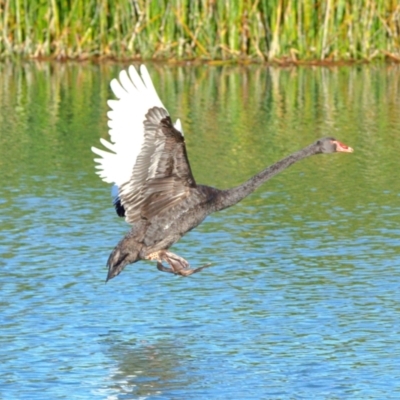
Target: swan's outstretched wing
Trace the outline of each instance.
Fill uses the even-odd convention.
[[[154,107],[147,112],[144,124],[144,141],[141,152],[138,157],[130,180],[121,186],[119,194],[125,210],[126,220],[130,223],[134,223],[140,218],[150,219],[177,204],[189,194],[190,189],[196,186],[187,157],[183,135],[173,126],[170,117],[164,108]]]
[[[131,223],[135,222],[142,214],[148,218],[176,203],[182,196],[182,181],[184,186],[190,181],[190,185],[195,185],[187,158],[180,121],[176,122],[175,127],[171,124],[169,116],[156,91],[146,68],[143,64],[140,69],[141,77],[132,65],[127,72],[123,70],[119,76],[119,81],[115,79],[111,82],[111,87],[118,100],[108,100],[111,109],[108,113],[110,142],[100,138],[101,143],[110,151],[100,150],[92,146],[92,151],[101,157],[96,158],[98,173],[105,182],[114,183],[113,193],[114,201],[118,215],[125,216],[127,221]],[[179,144],[176,140],[171,142],[171,135],[181,138]]]

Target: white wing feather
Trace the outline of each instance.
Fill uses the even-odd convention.
[[[161,107],[165,109],[154,87],[146,67],[143,65],[140,67],[141,77],[133,66],[129,67],[128,71],[121,71],[119,75],[119,80],[115,79],[111,80],[111,88],[118,100],[109,100],[108,104],[111,110],[107,114],[109,119],[108,123],[109,129],[110,142],[100,138],[100,140],[103,145],[109,152],[92,146],[92,151],[101,158],[95,158],[97,165],[97,173],[106,183],[114,183],[119,187],[130,180],[135,163],[142,147],[144,136],[144,127],[143,122],[149,109],[153,107]],[[179,125],[179,130],[182,131],[179,119],[175,125]]]
[[[175,129],[176,129],[181,132],[184,137],[184,134],[182,126],[180,119],[177,119],[177,120],[174,125]]]

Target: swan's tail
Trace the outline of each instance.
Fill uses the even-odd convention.
[[[139,252],[140,248],[135,241],[128,237],[125,237],[114,249],[110,255],[107,262],[108,272],[106,282],[111,279],[120,274],[126,265],[133,263],[139,260]]]

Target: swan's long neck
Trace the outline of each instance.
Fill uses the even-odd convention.
[[[237,187],[230,189],[221,191],[219,198],[215,205],[217,212],[228,207],[235,205],[250,194],[265,182],[296,162],[317,153],[315,143],[309,146],[297,152],[296,152],[268,167]]]

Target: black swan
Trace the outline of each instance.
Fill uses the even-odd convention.
[[[197,226],[211,213],[222,210],[239,202],[272,177],[296,162],[309,156],[321,153],[354,152],[351,148],[333,138],[323,138],[275,163],[235,188],[224,190],[197,184],[192,174],[187,155],[182,128],[179,119],[173,124],[154,87],[146,67],[141,65],[140,76],[132,65],[128,70],[120,72],[119,81],[112,79],[111,88],[118,100],[110,100],[108,104],[112,110],[108,112],[111,143],[103,139],[99,140],[110,152],[92,147],[92,151],[102,158],[96,158],[98,174],[105,182],[113,183],[114,204],[118,215],[125,218],[132,227],[131,231],[119,242],[110,255],[107,263],[108,269],[107,281],[120,273],[126,265],[141,260],[155,260],[159,270],[183,276],[187,276],[200,271],[210,264],[192,270],[185,259],[167,250],[184,235]],[[162,261],[168,263],[169,267],[163,266]]]

